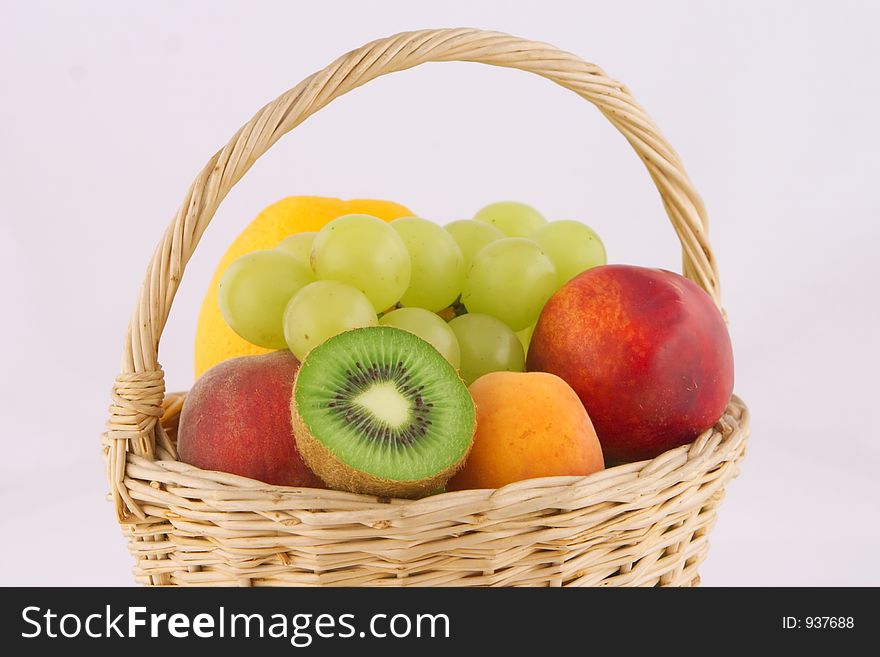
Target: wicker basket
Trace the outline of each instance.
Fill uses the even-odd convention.
[[[335,98],[379,76],[428,62],[467,61],[521,69],[547,78],[589,100],[624,135],[648,169],[683,247],[683,272],[719,302],[716,268],[707,239],[705,210],[676,155],[627,89],[595,66],[557,48],[503,34],[467,29],[441,29],[405,33],[379,40],[346,54],[261,109],[200,172],[154,253],[126,337],[121,373],[115,382],[108,430],[103,437],[108,477],[118,517],[136,561],[135,580],[151,585],[305,585],[608,586],[695,585],[724,486],[736,473],[748,433],[748,410],[735,396],[720,421],[692,444],[673,449],[650,461],[622,465],[585,477],[555,477],[522,481],[497,490],[459,491],[415,501],[387,499],[324,490],[278,487],[232,475],[201,470],[176,461],[176,422],[184,396],[165,395],[163,373],[157,359],[159,340],[184,269],[215,211],[230,189],[278,139]]]

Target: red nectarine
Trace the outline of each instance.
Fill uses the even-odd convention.
[[[181,412],[178,433],[178,449],[180,460],[203,469],[227,472],[278,485],[326,488],[320,479],[308,469],[300,457],[291,425],[290,408],[293,381],[300,362],[288,351],[278,351],[262,355],[244,356],[223,361],[211,368],[199,378],[187,396]]]
[[[652,458],[669,449],[692,441],[720,418],[731,396],[733,385],[733,355],[724,319],[709,295],[692,281],[668,271],[621,265],[605,265],[585,271],[557,291],[544,308],[532,336],[527,363],[528,371],[546,371],[560,376],[576,391],[594,424],[605,455],[609,461],[631,461]]]

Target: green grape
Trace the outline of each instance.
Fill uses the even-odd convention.
[[[317,234],[316,232],[302,232],[290,236],[281,241],[275,248],[280,251],[285,252],[301,260],[306,264],[310,266],[310,253],[314,239]]]
[[[450,320],[449,325],[457,337],[461,355],[460,375],[468,386],[482,375],[496,371],[524,371],[524,352],[516,335],[506,324],[491,316],[475,313],[469,313]]]
[[[350,329],[377,325],[378,321],[374,308],[367,297],[357,289],[349,285],[335,281],[317,281],[305,286],[291,298],[284,311],[283,322],[283,331],[287,346],[294,355],[302,361],[309,351],[333,336]]]
[[[488,223],[498,228],[508,237],[527,237],[539,227],[547,223],[542,214],[532,207],[522,203],[507,201],[494,203],[486,206],[475,214],[474,220]]]
[[[478,251],[491,242],[505,237],[504,233],[493,225],[485,222],[472,220],[458,220],[445,225],[445,230],[450,233],[458,244],[463,254],[466,269]]]
[[[282,319],[286,305],[295,293],[315,279],[313,272],[306,264],[287,254],[273,250],[258,250],[245,255],[232,262],[222,274],[219,285],[218,300],[222,316],[233,331],[246,340],[258,346],[270,349],[282,349],[286,347],[282,326]]]
[[[598,235],[589,227],[579,222],[571,220],[553,221],[541,227],[531,234],[531,239],[538,243],[555,265],[557,272],[557,285],[560,287],[579,274],[590,268],[606,264],[606,254],[604,246]]]
[[[384,311],[398,302],[409,286],[411,273],[410,255],[402,239],[390,225],[377,218],[367,215],[356,214],[339,217],[326,224],[317,234],[314,240],[310,256],[311,266],[319,280],[333,280],[345,283],[362,291],[371,302],[377,312]]]
[[[436,312],[450,305],[460,295],[465,271],[463,254],[452,236],[437,224],[417,217],[404,217],[393,221],[389,224],[399,234],[409,251],[411,262],[411,275],[409,285],[400,300],[402,305],[422,308]]]
[[[530,342],[533,333],[536,325],[532,325],[515,333],[516,335],[522,345],[524,353],[527,355]]]
[[[436,314],[425,309],[412,307],[406,307],[395,310],[382,316],[378,322],[382,325],[392,326],[411,332],[434,346],[457,370],[460,366],[460,349],[455,334],[446,322]]]
[[[469,312],[488,314],[501,320],[516,332],[535,323],[546,302],[557,288],[557,274],[552,262],[535,242],[524,238],[506,238],[490,243],[478,252],[466,274],[461,300]]]

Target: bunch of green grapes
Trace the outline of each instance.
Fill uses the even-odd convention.
[[[454,333],[436,313],[451,305],[460,296],[465,270],[464,256],[454,238],[437,224],[415,217],[401,218],[389,224],[369,215],[347,215],[333,220],[316,233],[299,233],[282,240],[274,250],[246,256],[232,264],[222,278],[219,302],[225,319],[233,330],[248,341],[269,348],[288,348],[301,360],[316,345],[345,330],[378,324],[378,314],[383,313],[383,323],[411,331],[435,346],[456,368],[459,364],[459,349]]]
[[[592,267],[605,264],[606,259],[603,245],[594,231],[584,224],[574,221],[547,222],[537,210],[521,203],[503,202],[486,206],[475,215],[474,223],[483,223],[499,230],[504,236],[486,242],[471,255],[460,300],[468,310],[493,316],[501,320],[515,331],[522,331],[534,325],[545,303],[553,293],[573,277]],[[458,225],[455,230],[463,234],[463,225]]]
[[[274,250],[253,252],[234,262],[221,277],[219,300],[227,324],[244,339],[267,348],[288,348],[301,360],[314,347],[342,331],[380,323],[410,331],[433,345],[460,373],[468,384],[485,373],[501,370],[522,371],[532,329],[546,301],[563,284],[586,269],[606,263],[602,240],[588,227],[576,221],[549,222],[535,209],[521,203],[503,202],[484,207],[471,219],[455,221],[443,227],[419,217],[406,217],[387,223],[368,215],[349,215],[337,218],[317,232],[295,234],[283,240]]]
[[[462,322],[463,317],[454,320],[461,349],[461,372],[481,374],[491,370],[518,370],[528,348],[534,326],[547,300],[564,284],[587,269],[605,264],[606,256],[602,242],[593,230],[580,222],[568,220],[549,222],[535,209],[522,203],[500,202],[482,208],[472,219],[454,222],[446,227],[465,254],[467,266],[460,302],[468,313],[498,321],[491,324],[486,320]]]

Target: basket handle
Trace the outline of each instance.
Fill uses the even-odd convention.
[[[152,256],[126,336],[121,371],[113,390],[113,404],[105,440],[112,491],[120,519],[126,515],[126,507],[140,517],[142,513],[127,492],[123,482],[127,450],[154,459],[157,443],[173,456],[173,447],[159,424],[164,396],[164,377],[157,360],[159,340],[186,265],[222,199],[260,157],[285,134],[334,99],[379,76],[431,62],[466,61],[520,69],[545,77],[589,100],[622,133],[644,163],[661,196],[663,204],[683,247],[683,274],[701,286],[720,304],[716,264],[707,240],[706,211],[676,154],[625,86],[607,77],[601,69],[553,46],[500,33],[463,28],[426,30],[403,33],[377,40],[348,53],[263,107],[211,158],[194,181]]]

